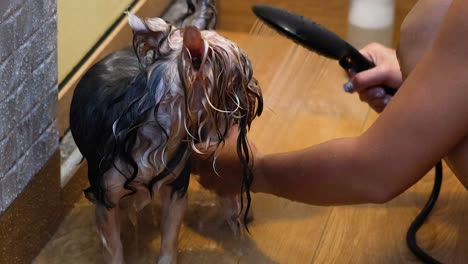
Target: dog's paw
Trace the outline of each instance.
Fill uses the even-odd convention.
[[[158,259],[158,264],[176,264],[177,262],[177,257],[173,255],[161,255]]]

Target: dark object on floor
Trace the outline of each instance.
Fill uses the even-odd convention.
[[[411,224],[408,230],[406,239],[408,247],[413,253],[418,258],[425,263],[442,263],[432,257],[422,250],[417,244],[416,238],[416,234],[419,229],[427,218],[429,214],[433,208],[440,192],[442,182],[442,178],[443,170],[442,163],[440,160],[435,167],[435,175],[434,186],[430,196],[425,206],[424,207]]]

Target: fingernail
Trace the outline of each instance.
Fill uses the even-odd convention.
[[[382,90],[377,90],[374,95],[376,96],[374,97],[381,98],[385,96],[385,92]]]
[[[386,106],[390,101],[392,97],[390,96],[386,96],[383,101],[383,102]]]
[[[346,82],[343,86],[343,90],[346,92],[351,92],[353,88],[353,84],[352,83],[348,81],[349,82]]]

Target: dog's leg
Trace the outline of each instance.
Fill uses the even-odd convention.
[[[225,219],[234,235],[238,237],[243,237],[243,227],[241,223],[240,207],[240,203],[239,196],[235,196],[225,197],[219,197],[219,201],[221,210],[222,210],[224,219]]]
[[[109,201],[115,205],[113,208],[107,208],[101,204],[96,204],[95,214],[97,227],[103,244],[106,249],[105,258],[105,263],[120,264],[124,263],[123,248],[120,235],[121,231],[120,222],[120,208],[119,204],[121,199],[128,191],[123,188],[123,182],[119,181],[114,181],[110,178],[108,178],[106,191],[106,196]],[[120,176],[114,178],[124,178]]]
[[[140,232],[139,213],[143,208],[151,202],[151,196],[149,190],[146,185],[135,181],[130,186],[135,189],[136,193],[122,198],[119,204],[120,211],[121,215],[120,219],[123,220],[122,225],[122,234],[127,234],[127,236],[123,235],[122,239],[125,249],[125,253],[128,258],[133,259],[137,258],[141,254],[140,239]],[[124,229],[128,227],[125,225],[126,221],[124,215],[127,215],[131,225],[133,225],[127,230]],[[128,236],[129,233],[132,236]]]
[[[123,253],[123,249],[122,244],[120,238],[120,225],[119,212],[120,210],[118,206],[108,209],[102,205],[97,205],[95,213],[96,213],[96,219],[98,230],[100,234],[102,242],[107,251],[107,254],[105,254],[105,263],[119,264],[124,263]]]
[[[235,236],[242,238],[244,238],[245,232],[244,213],[245,215],[245,202],[241,213],[240,195],[234,195],[236,196],[223,197],[219,197],[220,206],[223,213],[224,217]],[[248,222],[252,220],[253,216],[252,209],[250,209],[247,219]]]
[[[172,194],[172,187],[169,185],[163,185],[160,189],[160,193],[162,201],[162,207],[161,236],[161,252],[158,263],[161,264],[177,263],[178,240],[179,232],[181,225],[187,206],[188,199],[186,193],[182,198],[176,193]]]

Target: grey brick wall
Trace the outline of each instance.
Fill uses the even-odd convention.
[[[43,166],[58,148],[58,134],[56,125],[57,89],[57,37],[56,0],[0,0],[0,213],[4,211],[25,187],[29,181]]]

